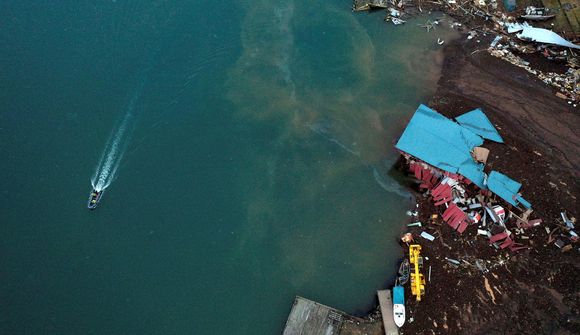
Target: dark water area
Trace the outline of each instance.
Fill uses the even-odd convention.
[[[399,27],[384,24],[381,15],[351,14],[349,1],[295,1],[277,2],[250,0],[233,3],[206,1],[119,0],[84,2],[5,1],[0,4],[0,148],[2,185],[0,193],[0,334],[280,334],[295,294],[356,314],[366,313],[374,302],[375,290],[389,285],[401,253],[396,242],[412,202],[410,194],[388,172],[397,157],[391,146],[418,103],[433,93],[442,57],[436,39],[453,37],[445,26],[430,34],[420,27],[423,17]],[[93,174],[104,173],[97,168],[100,158],[112,155],[106,144],[118,137],[123,141],[117,151],[103,199],[94,212],[85,208]],[[128,112],[127,131],[121,134],[119,128]]]

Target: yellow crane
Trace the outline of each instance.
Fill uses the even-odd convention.
[[[420,265],[421,267],[424,259],[420,256],[421,246],[416,244],[409,245],[409,255],[410,263],[414,266],[414,270],[411,274],[411,290],[412,294],[416,296],[416,300],[419,301],[421,300],[421,296],[425,294],[425,284],[426,284],[424,276],[420,272]]]

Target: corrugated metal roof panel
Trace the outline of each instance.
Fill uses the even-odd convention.
[[[482,138],[469,130],[424,105],[420,105],[413,116],[397,143],[396,148],[420,159],[429,164],[449,172],[461,174],[481,188],[486,188],[484,184],[483,164],[475,162],[471,155],[471,150],[476,146],[480,146],[483,142]]]
[[[474,133],[482,137],[496,142],[502,143],[504,142],[502,138],[499,134],[494,126],[480,108],[474,110],[463,114],[456,118],[456,121],[462,126],[468,129]]]

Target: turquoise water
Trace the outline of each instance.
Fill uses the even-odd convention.
[[[349,1],[292,0],[281,3],[253,0],[232,3],[209,1],[86,1],[12,1],[0,3],[0,37],[4,49],[0,55],[0,173],[0,334],[280,334],[295,295],[304,296],[355,314],[365,313],[373,305],[375,290],[390,284],[400,253],[396,240],[411,202],[409,194],[388,173],[396,157],[391,144],[418,103],[433,92],[441,56],[437,38],[450,38],[453,34],[442,27],[430,34],[418,26],[424,18],[396,27],[382,23],[382,14],[352,14]],[[108,140],[113,138],[129,109],[133,114],[123,135],[118,169],[97,210],[90,212],[85,207],[93,176]]]

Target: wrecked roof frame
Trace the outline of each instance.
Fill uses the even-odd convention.
[[[521,184],[496,171],[492,171],[488,176],[484,171],[484,164],[477,161],[473,154],[474,149],[484,143],[483,137],[503,144],[503,140],[487,116],[479,108],[456,117],[457,122],[451,120],[425,105],[421,104],[417,109],[395,146],[399,150],[432,166],[449,173],[461,175],[485,191],[488,189],[512,205],[517,206],[521,204],[526,208],[531,208],[531,204],[520,196],[519,191]]]

